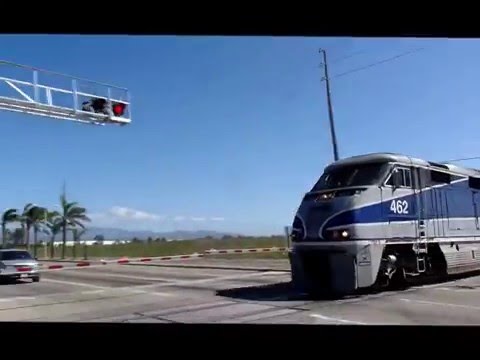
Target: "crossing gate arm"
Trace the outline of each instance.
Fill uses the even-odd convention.
[[[0,61],[0,110],[17,112],[26,114],[90,124],[101,125],[111,124],[124,125],[131,123],[131,106],[130,95],[127,89],[107,84],[79,78],[46,70],[39,69],[28,66],[4,61]],[[108,114],[82,110],[82,100],[102,99],[106,100],[111,104],[119,103],[125,105],[125,112],[120,116],[114,116],[111,112]],[[13,68],[22,70],[32,81],[21,80],[11,77],[1,76],[8,70]],[[50,77],[60,78],[68,83],[70,87],[46,85],[46,80]],[[61,104],[57,99],[56,95],[61,95],[70,101]],[[79,90],[86,85],[94,89],[93,93]],[[121,93],[122,96],[112,96],[112,92]]]

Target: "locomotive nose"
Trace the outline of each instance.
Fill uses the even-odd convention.
[[[348,197],[335,197],[324,200],[324,196],[319,199],[319,195],[316,197],[310,197],[304,200],[293,222],[292,226],[295,230],[298,241],[317,241],[323,238],[321,232],[322,226],[333,217],[344,209],[352,206],[352,199]]]
[[[298,242],[304,240],[306,236],[306,230],[305,225],[302,219],[297,215],[294,219],[292,226],[292,232],[291,236],[292,238],[292,242]]]

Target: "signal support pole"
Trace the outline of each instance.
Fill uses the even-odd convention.
[[[334,124],[334,120],[332,104],[331,99],[330,86],[328,72],[327,57],[325,49],[320,49],[320,51],[323,55],[323,63],[322,63],[324,70],[324,76],[322,80],[325,80],[326,85],[327,101],[329,116],[330,130],[331,134],[331,138],[333,149],[334,159],[335,161],[339,160],[338,148],[335,130]]]

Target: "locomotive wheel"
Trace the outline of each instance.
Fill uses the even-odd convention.
[[[403,267],[399,267],[395,272],[392,277],[390,281],[389,287],[396,290],[401,290],[406,288],[408,284],[406,277],[406,273],[404,268]]]

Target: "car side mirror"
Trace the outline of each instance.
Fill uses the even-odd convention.
[[[37,261],[38,261],[38,257],[33,258]]]

